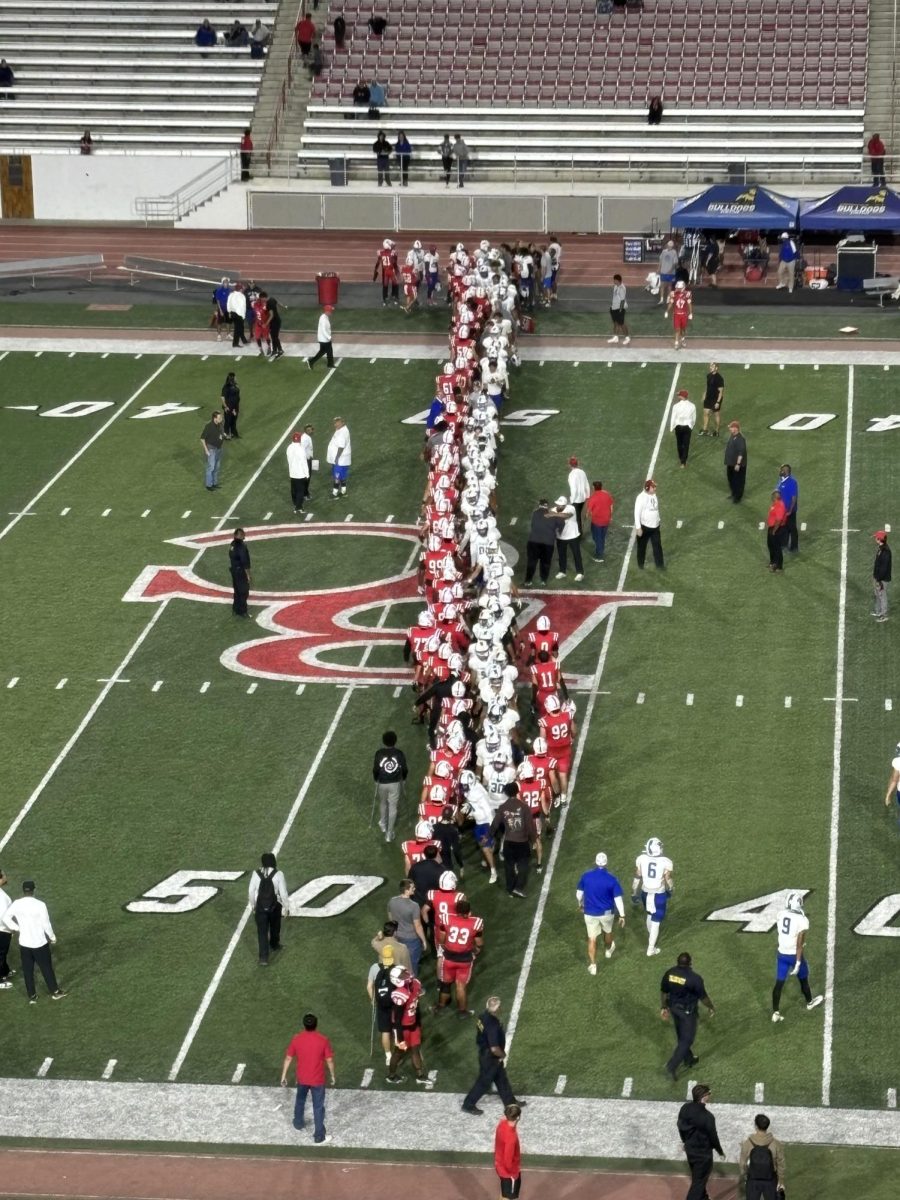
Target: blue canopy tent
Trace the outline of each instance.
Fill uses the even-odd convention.
[[[875,188],[871,186],[846,186],[823,198],[803,202],[801,206],[800,225],[803,230],[821,230],[858,232],[867,231],[871,232],[900,230],[900,194],[887,187]]]
[[[796,226],[799,207],[798,200],[771,191],[760,185],[716,185],[697,195],[673,201],[672,228],[699,228],[791,229]]]

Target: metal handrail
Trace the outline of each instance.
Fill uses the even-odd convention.
[[[239,177],[240,172],[237,152],[229,152],[223,160],[215,163],[197,176],[169,195],[152,197],[138,197],[133,201],[134,213],[146,222],[180,219],[220,192]]]
[[[272,121],[272,126],[267,142],[265,153],[265,161],[269,169],[280,135],[282,123],[290,100],[293,83],[295,61],[299,54],[299,50],[295,33],[296,26],[299,21],[307,12],[307,0],[301,0],[294,22],[291,28],[291,47],[287,59],[285,75],[282,81]]]

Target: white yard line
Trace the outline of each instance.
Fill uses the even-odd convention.
[[[584,749],[588,742],[591,723],[608,654],[619,606],[615,606],[606,620],[606,628],[583,719],[580,723],[580,730],[569,782],[569,803],[563,806],[547,864],[519,976],[507,1026],[506,1047],[508,1057],[511,1052],[530,972],[533,964],[539,934],[549,894],[567,817],[572,807],[571,797],[574,792]],[[669,392],[646,474],[642,478],[652,478],[663,440],[668,430],[668,420],[680,373],[680,363],[674,369]],[[636,537],[632,527],[615,589],[619,592],[623,590]]]
[[[854,368],[852,364],[848,369],[848,383],[841,526],[840,572],[836,645],[835,702],[828,872],[826,963],[821,1104],[830,1105],[834,1027],[834,988],[837,909],[837,877],[841,782],[841,767],[845,663],[849,517],[854,405]]]
[[[165,598],[158,605],[150,618],[98,695],[72,734],[21,808],[0,841],[0,853],[4,850],[24,820],[92,721],[102,705],[164,613],[170,601]],[[249,492],[274,456],[293,432],[297,424],[326,385],[333,374],[333,370],[327,373],[321,383],[309,397],[278,440],[238,494],[226,514],[220,519],[215,528],[221,529]],[[187,570],[194,570],[205,551],[205,547],[201,547],[188,565]],[[164,368],[161,367],[145,386]],[[81,452],[91,443],[86,443]]]
[[[157,378],[173,360],[175,356],[170,354],[157,370],[120,406],[116,409],[112,415],[76,452],[28,503],[23,506],[23,511],[31,509],[108,429]],[[0,531],[0,541],[18,524],[23,514],[21,512]]]
[[[168,1081],[173,1082],[177,1079],[189,1051],[219,987],[251,916],[251,909],[247,904],[202,999],[168,1074]],[[338,729],[355,690],[355,685],[349,685],[345,689],[328,729],[306,774],[276,841],[271,851],[277,856],[286,842],[305,799]],[[390,610],[390,604],[385,604],[375,628],[382,628]],[[359,661],[362,668],[366,664],[375,643],[370,643],[365,649]],[[412,549],[405,570],[409,570],[419,553],[419,547],[417,543]]]

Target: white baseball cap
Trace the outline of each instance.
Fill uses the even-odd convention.
[[[605,853],[601,852],[595,856],[595,862],[598,867],[605,867],[608,862],[608,857]]]

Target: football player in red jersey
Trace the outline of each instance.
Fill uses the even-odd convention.
[[[416,1074],[416,1083],[428,1083],[421,1052],[422,1038],[419,1005],[425,987],[404,967],[395,967],[391,972],[391,983],[395,986],[391,995],[392,1009],[392,1025],[394,1037],[394,1046],[388,1068],[387,1082],[394,1084],[402,1082],[404,1077],[397,1073],[398,1067],[407,1054],[411,1056]]]
[[[566,803],[568,783],[574,739],[576,732],[574,714],[564,710],[558,697],[549,697],[545,703],[545,714],[539,721],[540,734],[546,740],[548,751],[557,761],[557,770],[559,781],[559,803]]]
[[[432,838],[432,827],[426,820],[419,820],[416,826],[415,838],[402,842],[401,847],[404,857],[404,870],[407,876],[412,865],[425,857],[426,846],[433,845],[440,849],[440,844]]]
[[[443,929],[450,917],[456,915],[458,903],[467,899],[463,892],[457,890],[457,877],[454,872],[447,870],[440,876],[438,889],[430,890],[427,894],[427,914],[423,914],[426,920],[438,932]]]
[[[395,305],[399,304],[399,273],[394,241],[385,238],[382,247],[377,253],[373,276],[373,282],[377,280],[380,270],[381,276],[383,306],[387,306],[388,291],[390,290],[392,300]]]
[[[413,307],[417,304],[418,286],[418,275],[414,263],[407,262],[401,269],[401,275],[404,287],[404,296],[405,300],[403,308],[406,313],[411,312]]]
[[[440,929],[438,940],[440,948],[438,960],[439,998],[435,1013],[450,1003],[451,987],[455,987],[457,1006],[457,1015],[463,1017],[472,1015],[467,1006],[467,986],[471,980],[474,960],[483,947],[483,920],[471,914],[471,907],[466,899],[457,902],[455,914],[449,915]]]
[[[267,293],[261,292],[251,306],[253,314],[253,321],[252,336],[258,347],[260,355],[266,356],[270,355],[272,350],[270,328],[272,313],[267,307]],[[267,345],[263,350],[263,343]]]
[[[550,619],[546,614],[537,618],[534,629],[528,633],[528,655],[526,665],[530,666],[541,652],[545,651],[555,658],[559,655],[559,633],[552,628]]]
[[[454,774],[448,761],[441,761],[434,766],[432,770],[424,779],[419,803],[440,803],[441,810],[445,804],[453,803],[453,796],[455,789]]]
[[[455,369],[453,363],[448,361],[444,364],[442,372],[435,377],[436,392],[436,396],[445,401],[453,397],[456,384],[455,377]]]
[[[550,784],[547,778],[537,778],[532,763],[527,758],[522,762],[518,773],[519,797],[529,808],[534,822],[537,835],[535,843],[536,859],[536,872],[542,874],[542,838],[545,822],[549,817],[551,802]]]
[[[688,322],[693,319],[692,302],[692,295],[683,281],[678,281],[668,298],[666,312],[672,312],[675,341],[674,340],[674,349],[683,349]]]
[[[548,697],[557,693],[566,694],[565,686],[562,676],[558,659],[553,658],[546,650],[541,650],[531,668],[532,700],[533,707],[538,717],[543,716],[545,711],[545,703]]]

